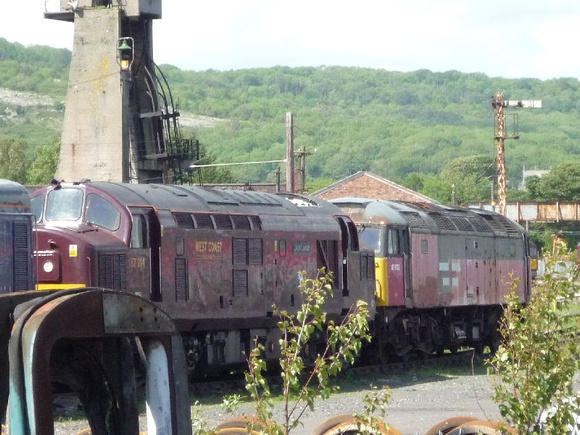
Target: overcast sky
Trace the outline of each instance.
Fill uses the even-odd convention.
[[[293,67],[331,65],[383,68],[390,71],[411,71],[418,70],[476,72],[511,78],[532,77],[543,79],[580,76],[580,0],[360,0],[356,1],[330,0],[163,0],[163,18],[154,23],[154,58],[157,64],[169,63],[186,70],[226,70],[284,65]],[[73,24],[43,19],[45,7],[53,11],[59,0],[0,0],[0,37],[27,45],[36,44],[72,48]]]

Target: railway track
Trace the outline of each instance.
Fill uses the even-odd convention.
[[[471,363],[476,355],[474,349],[465,349],[452,354],[436,355],[426,358],[419,358],[403,362],[396,362],[376,365],[354,366],[349,367],[345,373],[349,376],[367,376],[375,374],[387,375],[392,374],[401,374],[410,373],[416,370],[431,367],[439,367],[446,366],[463,365]],[[228,378],[199,380],[191,382],[191,391],[194,396],[202,397],[207,396],[226,395],[241,392],[245,392],[245,381],[242,373],[236,373],[229,376]],[[280,376],[276,375],[267,376],[268,381],[270,385],[276,385],[280,384]]]

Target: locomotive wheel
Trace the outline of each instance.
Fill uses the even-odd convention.
[[[476,420],[476,418],[467,416],[460,416],[454,417],[441,421],[427,431],[425,435],[446,435],[452,430],[461,425],[467,423],[471,421]]]
[[[446,434],[449,435],[517,435],[517,431],[515,429],[497,421],[479,420],[473,420],[458,426]]]
[[[369,434],[394,435],[402,435],[399,431],[393,427],[387,427],[383,422],[378,429],[376,428],[369,427],[350,414],[341,414],[331,417],[322,423],[313,430],[312,435],[353,435],[363,433]]]

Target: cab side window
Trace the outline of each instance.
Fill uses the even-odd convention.
[[[147,225],[146,220],[144,215],[136,214],[133,217],[133,224],[131,234],[131,248],[136,249],[147,248]]]
[[[85,215],[86,222],[98,226],[114,231],[119,228],[121,215],[119,211],[109,201],[97,194],[88,194]]]
[[[38,195],[38,196],[31,198],[31,209],[32,213],[35,217],[35,222],[37,223],[41,221],[43,216],[42,215],[44,206],[44,202],[45,196],[43,195]]]

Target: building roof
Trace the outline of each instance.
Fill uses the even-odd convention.
[[[314,196],[329,200],[344,197],[351,197],[381,199],[394,200],[423,203],[427,202],[436,203],[433,199],[386,179],[366,171],[360,171],[312,194]]]

